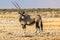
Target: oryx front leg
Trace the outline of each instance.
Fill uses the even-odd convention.
[[[23,35],[26,35],[26,25],[22,25],[23,31]]]

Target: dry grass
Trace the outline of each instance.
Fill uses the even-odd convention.
[[[27,36],[26,37],[22,37],[23,33],[23,30],[18,19],[19,19],[19,16],[16,11],[14,14],[14,12],[10,14],[5,13],[7,14],[0,14],[0,40],[60,40],[60,18],[42,18],[43,24],[43,30],[44,28],[43,33],[41,30],[39,34],[38,32],[38,35],[34,35],[37,33],[35,33],[36,29],[35,30],[35,25],[27,26],[26,30],[26,34]],[[30,37],[27,37],[28,36]]]

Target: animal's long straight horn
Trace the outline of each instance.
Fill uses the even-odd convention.
[[[22,9],[21,8],[15,0],[15,2],[18,7],[20,12],[21,11],[22,13]]]
[[[18,8],[22,9],[21,8],[16,1],[15,2],[18,7]]]
[[[18,9],[18,8],[13,1],[11,1],[14,6]]]
[[[22,9],[21,8],[16,1],[14,2],[11,1],[14,6],[18,9],[19,9],[19,14],[22,14]]]

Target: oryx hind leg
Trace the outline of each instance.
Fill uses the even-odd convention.
[[[37,34],[38,33],[40,32],[39,22],[36,22],[36,36]]]
[[[43,27],[42,20],[40,24],[41,30],[42,31],[43,31]]]

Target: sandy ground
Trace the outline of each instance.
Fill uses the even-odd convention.
[[[43,29],[44,29],[42,33],[41,29],[39,34],[39,30],[36,36],[35,30],[36,32],[35,25],[36,24],[29,26],[27,26],[26,29],[26,36],[24,36],[22,26],[21,26],[19,21],[18,18],[19,20],[19,15],[17,14],[11,15],[9,14],[5,15],[7,14],[3,15],[1,13],[0,18],[0,40],[60,40],[60,18],[42,18],[43,24]]]

